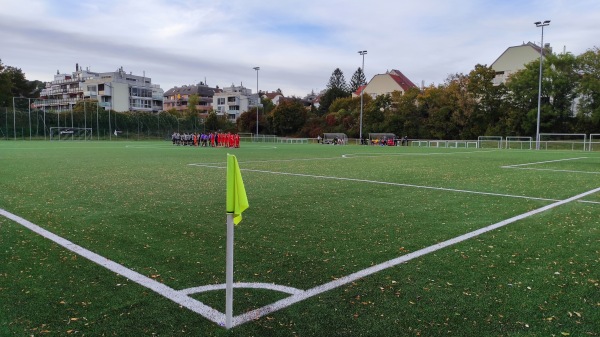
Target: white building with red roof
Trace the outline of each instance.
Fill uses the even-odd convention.
[[[403,93],[412,88],[418,87],[399,70],[394,69],[383,74],[376,74],[367,85],[359,87],[360,88],[351,95],[358,98],[363,90],[365,95],[369,95],[374,98],[377,96],[382,95],[390,94],[395,91]]]

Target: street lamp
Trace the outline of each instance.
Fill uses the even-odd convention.
[[[360,123],[359,121],[360,127],[359,136],[360,140],[360,144],[362,144],[363,139],[362,132],[363,110],[363,93],[365,88],[363,87],[361,90],[360,96],[361,100],[360,105]],[[362,57],[362,66],[361,70],[364,77],[364,55],[368,52],[365,50],[361,51],[357,51]]]
[[[536,131],[536,150],[540,150],[540,124],[541,102],[542,78],[542,73],[543,57],[544,51],[543,36],[544,26],[548,26],[550,24],[550,20],[546,20],[542,22],[540,21],[533,23],[538,27],[542,28],[541,36],[540,57],[539,79],[538,96],[537,122]]]
[[[258,97],[256,109],[256,136],[258,139],[258,133],[259,133],[258,129],[259,123],[259,110],[260,96],[258,88],[258,72],[260,69],[260,67],[255,67],[252,69],[256,70],[257,78],[257,93]]]

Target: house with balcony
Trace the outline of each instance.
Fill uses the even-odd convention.
[[[160,86],[151,82],[150,77],[128,74],[121,68],[114,72],[101,73],[84,70],[76,63],[76,71],[70,74],[57,72],[53,81],[46,83],[46,87],[41,91],[39,100],[35,103],[37,108],[46,110],[63,111],[71,110],[78,101],[86,99],[98,100],[100,105],[106,109],[110,109],[121,112],[130,111],[160,112],[163,108],[163,91]]]
[[[528,42],[518,46],[513,46],[508,48],[491,64],[491,68],[497,73],[493,81],[494,85],[498,85],[506,82],[511,75],[525,68],[525,65],[540,58],[541,48],[534,43]],[[550,44],[546,44],[544,48],[546,52],[551,52]]]
[[[221,92],[215,93],[213,97],[213,107],[218,116],[227,116],[228,119],[234,121],[239,117],[241,113],[246,111],[253,107],[256,107],[260,102],[259,94],[253,94],[252,90],[241,85],[236,87],[233,83],[230,87],[224,87]]]
[[[418,87],[399,70],[394,69],[383,74],[377,74],[365,85],[360,87],[357,91],[352,94],[352,97],[359,97],[362,90],[364,95],[369,95],[373,98],[382,95],[390,94],[395,91],[403,93],[412,88]]]
[[[212,108],[213,98],[214,94],[223,91],[217,87],[215,88],[210,87],[202,82],[195,85],[184,85],[180,87],[175,87],[167,90],[164,94],[163,106],[164,110],[169,110],[174,109],[179,111],[188,109],[189,105],[189,100],[192,95],[197,95],[199,99],[196,109],[201,113],[208,113]]]

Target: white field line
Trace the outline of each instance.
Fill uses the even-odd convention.
[[[580,157],[576,158],[572,158],[553,160],[537,162],[526,163],[522,164],[511,165],[501,166],[501,168],[514,168],[522,166],[526,166],[542,164],[549,163],[567,161],[585,159],[586,159],[589,157]]]
[[[258,309],[233,317],[233,326],[240,325],[309,298],[397,265],[496,229],[517,221],[567,203],[571,202],[600,191],[600,187],[586,192],[578,195],[540,208],[451,239],[362,270],[316,287],[303,291],[295,288],[261,283],[237,283],[237,288],[246,287],[268,289],[272,289],[293,294],[293,295]],[[205,290],[220,289],[223,285],[217,285],[185,289],[178,291],[105,258],[52,233],[22,218],[0,208],[0,215],[12,220],[40,235],[89,260],[131,280],[159,294],[168,299],[185,307],[222,326],[225,324],[225,315],[218,311],[186,295]]]
[[[528,163],[512,165],[501,166],[501,168],[519,169],[526,170],[543,171],[558,172],[571,173],[594,174],[600,174],[600,172],[581,171],[575,170],[568,170],[550,169],[546,169],[526,167],[521,166],[528,166],[549,163],[566,161],[586,159],[590,157],[579,157],[577,158],[571,158],[555,160]]]
[[[523,167],[504,167],[502,168],[507,168],[525,170],[544,171],[558,172],[571,173],[593,174],[600,174],[600,172],[582,171],[572,170],[568,170],[548,169],[531,168]]]
[[[149,289],[176,303],[193,311],[218,324],[225,325],[225,315],[218,311],[190,297],[183,293],[125,267],[115,262],[73,243],[30,222],[18,216],[4,210],[0,208],[0,215],[12,220],[40,235],[77,254],[124,277]]]
[[[299,294],[305,291],[303,290],[286,286],[269,283],[256,283],[238,282],[233,284],[233,288],[242,288],[265,289],[272,290],[290,294]],[[198,293],[210,291],[221,290],[226,290],[226,284],[215,284],[213,285],[201,286],[180,290],[180,292],[188,295]]]
[[[502,197],[519,198],[531,200],[550,201],[550,202],[559,201],[556,199],[542,198],[525,196],[485,192],[456,189],[437,187],[417,185],[401,183],[397,183],[381,181],[339,177],[331,176],[316,175],[293,173],[261,170],[249,169],[240,169],[241,171],[245,171],[281,175],[285,175],[303,177],[348,181],[395,186],[435,190],[452,192],[473,194],[495,196]],[[225,169],[226,167],[214,165],[215,164],[188,164],[192,166]]]
[[[373,274],[419,257],[467,240],[485,233],[559,206],[579,199],[594,193],[600,192],[600,188],[596,188],[567,199],[559,201],[537,209],[505,220],[454,238],[419,250],[379,264],[348,275],[297,294],[291,296],[255,310],[237,316],[233,318],[233,326],[239,325],[266,315],[273,312],[287,307],[293,304],[336,288]]]

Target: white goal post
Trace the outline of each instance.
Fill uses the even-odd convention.
[[[600,141],[598,141],[594,142],[594,137],[596,137],[600,136],[600,134],[590,134],[589,141],[589,151],[593,151],[594,145],[596,144],[600,146]]]
[[[508,149],[532,149],[533,139],[532,137],[512,136],[507,136],[505,142],[505,148]]]
[[[493,147],[501,149],[502,147],[504,137],[500,136],[479,136],[478,139],[478,148]]]
[[[92,140],[92,128],[86,128],[64,127],[50,127],[50,141],[57,140]]]

